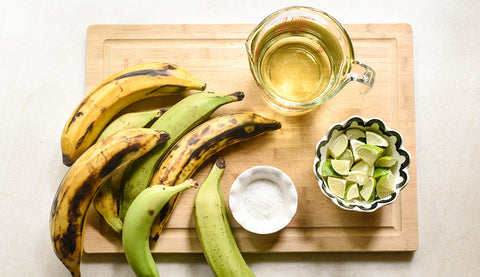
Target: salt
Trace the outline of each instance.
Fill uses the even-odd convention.
[[[284,205],[284,198],[283,193],[279,186],[276,183],[266,179],[259,179],[248,184],[243,195],[243,201],[244,207],[249,215],[259,220],[271,220],[278,216]]]

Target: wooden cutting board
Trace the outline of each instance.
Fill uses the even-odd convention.
[[[313,112],[302,116],[290,117],[277,114],[267,107],[262,100],[249,69],[244,42],[253,25],[93,25],[88,28],[86,85],[87,93],[103,79],[126,67],[145,62],[166,61],[180,65],[208,84],[206,90],[225,93],[241,90],[247,95],[243,101],[221,107],[213,116],[237,111],[252,111],[282,122],[282,129],[222,150],[217,156],[225,156],[227,167],[221,185],[227,203],[231,184],[240,173],[253,166],[266,165],[277,167],[289,175],[295,184],[299,199],[297,212],[290,224],[282,231],[269,235],[257,235],[242,229],[229,213],[230,221],[240,248],[243,252],[412,251],[418,249],[417,187],[415,149],[415,114],[413,74],[412,31],[408,24],[357,24],[345,26],[352,39],[357,59],[373,67],[377,74],[374,89],[364,98],[358,92],[358,85],[350,84],[340,93]],[[361,213],[341,210],[322,194],[313,173],[315,146],[331,125],[342,121],[353,115],[360,115],[364,117],[381,117],[390,127],[402,132],[406,149],[411,153],[412,159],[409,169],[410,181],[395,203],[371,213]],[[196,190],[185,191],[159,240],[153,247],[153,252],[202,252],[196,236],[192,214],[193,201]],[[122,252],[121,238],[109,229],[91,208],[87,218],[84,249],[88,253]],[[207,161],[192,178],[202,183],[212,163]],[[166,98],[156,102],[149,101],[146,105],[172,105],[177,99]]]

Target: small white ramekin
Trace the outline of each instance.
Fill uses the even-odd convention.
[[[245,229],[253,233],[262,234],[269,234],[274,233],[282,229],[288,225],[295,214],[297,209],[298,197],[295,187],[291,179],[283,172],[276,168],[268,166],[255,166],[241,173],[234,182],[231,188],[229,198],[229,206],[235,220]],[[267,182],[267,184],[276,184],[279,192],[282,196],[282,201],[274,204],[278,206],[272,218],[262,218],[252,214],[250,205],[262,204],[262,199],[255,203],[254,199],[245,199],[247,187],[257,181]]]

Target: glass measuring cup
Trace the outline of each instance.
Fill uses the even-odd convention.
[[[351,39],[340,23],[332,17],[322,11],[308,7],[295,6],[282,9],[271,14],[253,29],[246,41],[246,45],[250,68],[253,76],[266,102],[279,112],[291,115],[301,114],[312,110],[322,103],[333,97],[348,83],[352,81],[364,84],[360,91],[364,95],[372,88],[375,78],[375,71],[370,67],[360,62],[355,59]]]

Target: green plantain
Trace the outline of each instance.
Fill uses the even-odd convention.
[[[221,94],[209,92],[201,92],[187,96],[173,106],[152,125],[151,128],[163,130],[170,134],[170,138],[168,142],[154,149],[148,154],[129,165],[124,172],[120,188],[121,194],[119,208],[119,216],[123,220],[130,205],[137,195],[149,185],[152,177],[159,164],[167,153],[176,142],[189,131],[209,118],[211,114],[221,106],[232,102],[241,101],[244,97],[244,92],[236,92],[229,94]]]
[[[142,191],[132,203],[131,207],[128,211],[125,218],[124,227],[122,234],[122,244],[126,258],[131,267],[137,276],[159,276],[158,270],[150,250],[149,238],[151,226],[156,216],[165,204],[176,194],[187,189],[198,186],[196,182],[190,179],[179,185],[174,187],[158,186],[148,188]]]
[[[195,197],[194,204],[194,211],[195,223],[197,235],[205,257],[210,267],[217,277],[222,277],[251,276],[255,276],[245,261],[237,245],[228,220],[227,209],[220,185],[221,178],[225,169],[225,160],[222,158],[218,158],[212,168],[206,179],[200,187]]]
[[[281,126],[280,122],[270,119],[264,117],[254,113],[235,113],[216,117],[200,125],[178,141],[160,165],[149,186],[161,185],[170,186],[174,186],[182,183],[193,175],[198,167],[211,156],[223,149],[231,145],[257,136],[269,131],[279,129]],[[159,216],[152,226],[152,239],[156,241],[174,209],[180,195],[180,193],[173,197],[160,213]]]
[[[93,203],[96,210],[100,217],[116,232],[120,233],[122,229],[122,222],[118,215],[117,200],[114,193],[112,185],[112,178],[108,178],[102,186],[95,198]],[[120,116],[109,124],[100,135],[97,141],[105,138],[122,130],[134,128],[141,128],[147,126],[149,123],[158,118],[167,110],[165,109],[155,109],[155,110],[127,113]]]

